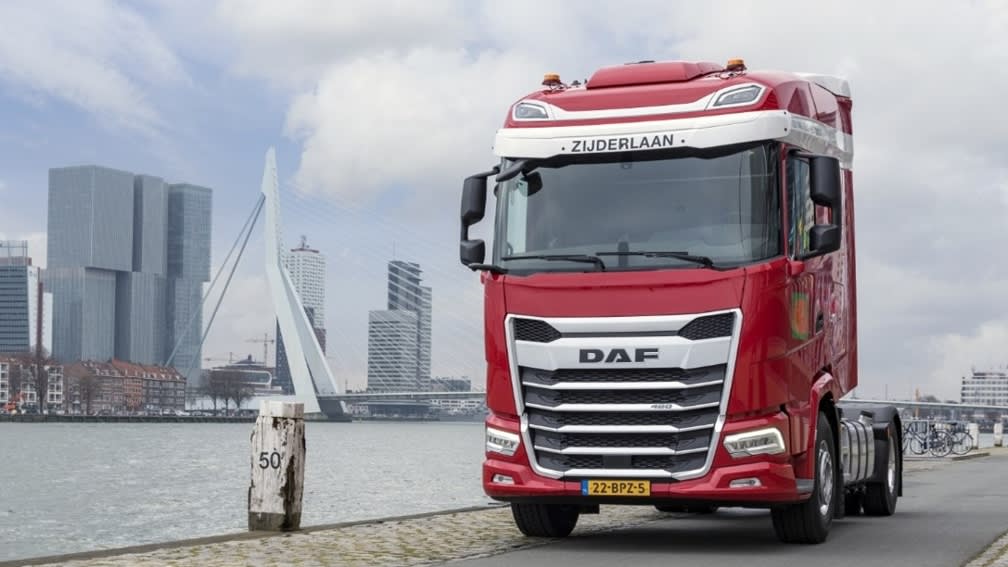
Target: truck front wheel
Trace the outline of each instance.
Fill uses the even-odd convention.
[[[566,537],[572,532],[579,518],[579,510],[576,506],[525,503],[511,503],[511,510],[516,526],[524,535],[534,537]]]
[[[836,481],[835,477],[836,449],[831,426],[824,413],[820,413],[818,417],[815,438],[815,481],[813,493],[806,502],[771,509],[771,513],[774,529],[779,539],[787,543],[820,543],[826,540],[831,525],[837,498]]]

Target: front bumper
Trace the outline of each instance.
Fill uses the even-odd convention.
[[[705,475],[694,479],[678,481],[654,478],[651,482],[651,495],[647,497],[590,497],[582,494],[581,479],[553,479],[536,474],[529,465],[523,445],[511,458],[489,452],[483,466],[483,485],[487,495],[500,501],[521,502],[598,504],[652,504],[669,502],[698,503],[761,507],[777,504],[799,502],[808,498],[809,494],[800,492],[789,453],[736,458],[729,456],[722,443],[725,435],[774,425],[787,432],[787,416],[779,412],[771,416],[726,423],[720,435],[716,436],[715,456],[712,465]],[[746,479],[758,479],[758,486],[731,486],[732,481],[742,481]],[[503,421],[494,418],[495,426],[499,427]],[[500,482],[501,477],[508,477],[509,482]]]

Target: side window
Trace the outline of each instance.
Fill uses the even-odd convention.
[[[810,195],[809,165],[807,161],[799,158],[790,158],[787,162],[787,184],[789,224],[788,229],[789,252],[792,257],[799,257],[809,252],[810,247],[809,238],[809,230],[815,223],[815,207]]]

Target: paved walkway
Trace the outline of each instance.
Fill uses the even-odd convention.
[[[301,532],[264,536],[253,534],[215,538],[211,541],[169,543],[162,546],[148,546],[143,552],[114,555],[109,552],[98,552],[57,564],[75,566],[92,566],[197,565],[210,567],[237,565],[356,566],[425,566],[463,559],[472,559],[555,543],[555,540],[527,538],[516,531],[507,507],[493,507],[485,509],[330,527],[309,528]],[[670,517],[647,507],[603,507],[600,515],[583,515],[575,533],[606,532],[647,525]],[[1008,537],[1004,537],[969,567],[1008,567]],[[906,463],[907,475],[919,476],[928,471],[960,465],[946,460],[917,460]]]
[[[483,510],[432,515],[409,519],[367,523],[329,529],[319,529],[273,536],[180,547],[170,544],[152,552],[75,560],[57,564],[69,566],[182,566],[197,565],[209,567],[239,565],[352,566],[417,566],[439,564],[453,559],[482,557],[506,551],[546,544],[553,540],[524,538],[514,527],[509,507],[494,507]],[[660,514],[647,507],[610,507],[598,515],[583,516],[577,528],[578,534],[636,525],[660,518]]]

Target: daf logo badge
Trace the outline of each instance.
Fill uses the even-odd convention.
[[[584,363],[625,363],[636,362],[640,363],[649,360],[657,360],[659,357],[658,352],[658,348],[636,348],[630,349],[614,348],[607,351],[600,349],[580,349],[579,354],[579,362]],[[631,357],[630,351],[634,356]]]

